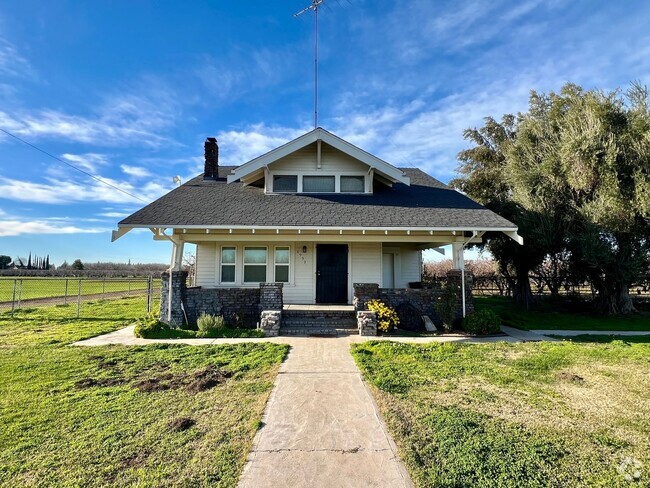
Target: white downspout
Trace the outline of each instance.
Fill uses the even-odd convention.
[[[476,230],[472,232],[472,236],[468,239],[460,242],[453,245],[454,257],[454,264],[458,265],[458,268],[460,268],[461,274],[461,283],[462,305],[462,315],[464,319],[466,316],[466,296],[465,273],[464,251],[466,247],[478,234]]]
[[[159,233],[160,235],[165,237],[173,244],[171,261],[169,271],[169,281],[167,311],[167,322],[171,324],[171,314],[172,292],[172,288],[173,280],[172,276],[178,261],[179,246],[177,241],[163,231],[161,230]]]

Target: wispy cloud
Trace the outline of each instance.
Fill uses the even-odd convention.
[[[83,182],[66,179],[58,179],[49,177],[44,183],[5,178],[0,181],[0,198],[15,201],[50,204],[63,204],[79,202],[100,202],[124,204],[143,204],[139,200],[108,186],[96,181]],[[145,200],[152,201],[167,192],[171,186],[162,185],[157,181],[149,181],[138,187],[127,181],[121,181],[102,176],[103,180]]]
[[[61,159],[65,160],[80,168],[92,173],[97,172],[100,166],[105,166],[108,164],[108,160],[106,156],[102,154],[93,153],[75,154],[66,153],[61,155]]]
[[[99,233],[104,232],[108,229],[90,228],[82,228],[74,225],[64,224],[47,220],[23,220],[12,218],[8,219],[0,219],[0,237],[5,237],[22,235],[27,234],[64,234]]]
[[[20,108],[0,110],[0,126],[19,136],[34,139],[45,138],[91,144],[98,146],[120,146],[131,145],[154,146],[175,144],[172,137],[164,133],[175,124],[180,108],[175,91],[162,81],[154,77],[145,77],[140,81],[124,88],[105,97],[89,114],[79,115],[49,108],[31,109]]]
[[[0,74],[12,76],[33,76],[34,74],[33,68],[27,59],[20,55],[18,51],[14,45],[4,38],[0,38]]]
[[[259,123],[237,130],[224,131],[217,134],[220,147],[220,158],[224,165],[240,165],[277,147],[299,136],[310,129],[307,128],[294,128],[273,126],[269,127],[262,123]]]
[[[133,166],[122,164],[120,166],[123,172],[128,175],[137,178],[143,178],[151,176],[151,174],[146,168],[137,166]]]

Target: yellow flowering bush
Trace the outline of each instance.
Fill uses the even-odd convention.
[[[380,300],[374,299],[367,302],[367,306],[368,310],[375,312],[377,319],[377,329],[384,333],[390,332],[400,323],[399,318],[395,310],[384,303]]]

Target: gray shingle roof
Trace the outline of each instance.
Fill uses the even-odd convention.
[[[167,227],[228,225],[239,226],[280,226],[385,227],[481,229],[502,228],[516,229],[515,225],[416,168],[401,168],[411,180],[411,186],[396,184],[391,188],[381,186],[373,195],[351,194],[310,195],[300,194],[264,194],[263,189],[251,186],[243,186],[240,182],[227,184],[225,178],[234,167],[220,167],[220,180],[215,181],[203,180],[202,175],[194,178],[121,221],[119,225],[130,226]]]

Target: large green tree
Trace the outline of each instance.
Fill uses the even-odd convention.
[[[607,93],[595,90],[587,91],[576,85],[566,84],[559,93],[541,94],[532,92],[529,111],[519,117],[516,141],[507,149],[508,179],[513,189],[512,199],[530,210],[547,214],[560,210],[565,216],[564,238],[571,257],[574,272],[587,275],[598,294],[598,307],[605,313],[627,313],[634,309],[628,292],[630,284],[639,279],[647,267],[650,230],[650,114],[647,89],[635,84],[624,94],[618,91]]]
[[[527,208],[512,198],[514,190],[510,181],[507,155],[517,136],[517,119],[511,115],[505,115],[500,122],[490,117],[485,119],[485,125],[481,128],[469,129],[464,132],[464,137],[473,144],[473,147],[459,153],[459,177],[453,180],[451,184],[485,206],[516,223],[525,242],[524,247],[499,232],[486,235],[488,249],[497,261],[500,272],[509,282],[516,300],[527,306],[534,302],[528,277],[532,270],[542,263],[546,255],[562,248],[561,235],[556,231],[556,227],[561,226],[561,220],[555,213],[541,212]]]
[[[633,310],[628,286],[640,277],[648,267],[650,240],[650,114],[647,89],[634,84],[625,94],[618,92],[586,91],[574,84],[566,84],[559,93],[542,94],[531,92],[529,111],[516,116],[506,115],[500,123],[489,117],[484,127],[465,131],[465,137],[473,143],[473,147],[459,154],[461,176],[451,183],[459,189],[517,224],[526,241],[521,248],[501,237],[494,238],[487,244],[505,273],[510,268],[515,270],[516,298],[525,303],[530,301],[527,276],[546,256],[561,252],[571,260],[571,270],[574,275],[588,278],[597,291],[597,304],[602,312],[625,313]]]

